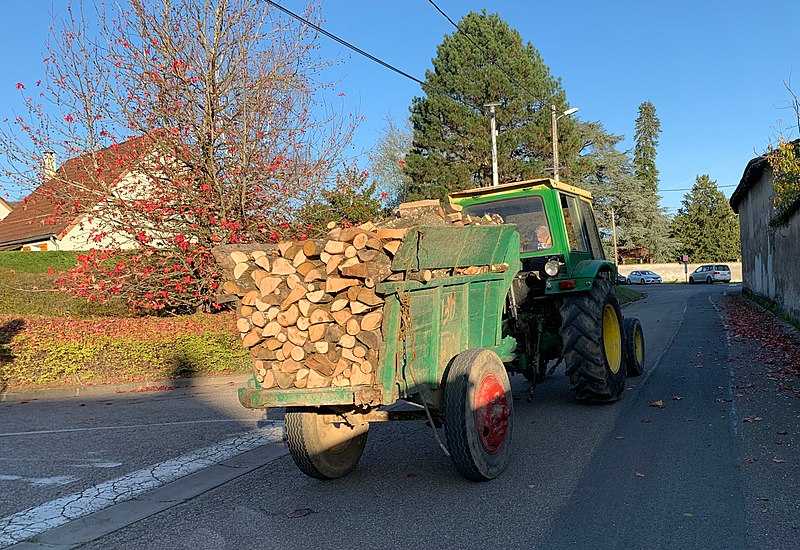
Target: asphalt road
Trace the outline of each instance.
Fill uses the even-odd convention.
[[[199,491],[178,483],[162,487],[159,498],[139,499],[139,520],[114,531],[112,526],[133,522],[114,507],[79,521],[85,548],[439,548],[725,548],[791,548],[800,546],[800,421],[797,401],[763,384],[763,366],[752,362],[752,343],[729,341],[720,309],[726,292],[740,292],[737,286],[660,285],[644,287],[647,297],[623,309],[624,316],[638,316],[643,325],[647,346],[646,374],[629,380],[622,401],[606,406],[584,406],[573,401],[562,368],[537,388],[533,403],[524,401],[525,380],[517,376],[512,381],[516,392],[513,460],[503,475],[487,484],[463,480],[435,443],[431,430],[418,422],[377,423],[370,428],[369,442],[356,472],[344,478],[324,483],[301,475],[280,445],[270,445],[273,460],[219,484],[209,482],[203,470],[191,475]],[[112,409],[122,411],[115,421],[155,426],[148,431],[107,430],[98,444],[93,436],[80,443],[76,435],[4,437],[0,475],[30,479],[74,475],[87,470],[68,466],[93,460],[124,463],[112,474],[100,466],[71,486],[33,491],[21,481],[0,481],[2,514],[17,511],[93,483],[178,455],[270,422],[222,397],[234,388],[220,387],[180,401],[163,397],[141,401],[124,396],[110,396],[81,408],[71,400],[47,405],[10,403],[4,406],[2,433],[28,431],[32,421],[40,431],[57,426],[91,427],[112,422],[105,412]],[[20,544],[20,548],[71,547],[68,524]],[[189,418],[224,421],[198,424],[162,424]],[[19,410],[30,405],[39,406],[33,420]]]

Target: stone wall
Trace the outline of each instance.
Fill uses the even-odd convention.
[[[698,263],[689,263],[687,267],[688,271],[684,272],[684,263],[674,263],[652,264],[636,264],[620,265],[618,268],[619,273],[627,276],[631,271],[647,269],[656,273],[661,276],[664,283],[684,282],[688,282],[688,274],[692,273],[699,266],[712,262]],[[742,282],[742,263],[738,262],[719,262],[717,263],[728,265],[731,271],[731,282]]]
[[[741,193],[736,205],[739,213],[742,249],[743,281],[745,289],[771,300],[796,320],[800,321],[800,212],[796,210],[786,226],[774,228],[769,225],[773,212],[772,196],[773,192],[771,171],[765,168],[758,178],[753,178],[745,192]]]

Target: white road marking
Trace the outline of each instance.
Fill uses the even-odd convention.
[[[72,428],[48,430],[13,432],[0,433],[0,437],[22,436],[82,432],[139,428],[168,426],[198,424],[215,423],[229,423],[233,422],[244,423],[251,423],[262,422],[262,420],[242,419],[211,419],[207,420],[179,421],[172,422],[143,424],[100,426],[80,428]]]
[[[68,467],[81,468],[114,468],[123,465],[123,463],[117,462],[105,462],[97,460],[93,460],[88,463],[80,464],[69,464]]]
[[[32,478],[14,475],[0,475],[0,481],[21,481],[36,486],[67,485],[78,480],[78,477],[66,475],[40,478]]]
[[[70,521],[128,500],[185,476],[261,446],[281,441],[283,428],[276,422],[273,427],[255,430],[208,447],[196,450],[184,455],[88,488],[80,492],[60,498],[0,519],[0,549],[21,542]]]

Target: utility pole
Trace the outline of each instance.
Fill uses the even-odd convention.
[[[492,165],[493,173],[492,186],[499,186],[497,151],[496,139],[497,133],[496,127],[495,112],[496,114],[495,108],[501,104],[496,102],[494,103],[490,103],[483,105],[490,108],[490,126],[492,149]]]
[[[558,142],[557,123],[558,119],[555,105],[551,105],[552,127],[552,137],[553,159],[554,166],[553,171],[555,181],[559,181],[559,169],[558,146]]]
[[[580,110],[576,107],[571,108],[558,115],[557,114],[555,105],[551,105],[552,135],[553,159],[554,165],[553,169],[555,181],[559,181],[559,169],[558,146],[558,138],[557,121],[562,117],[571,115]]]
[[[615,220],[615,211],[613,205],[611,208],[612,237],[613,241],[614,265],[618,267],[618,259],[617,240],[617,236]]]

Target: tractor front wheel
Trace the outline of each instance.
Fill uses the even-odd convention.
[[[288,408],[285,417],[285,426],[287,441],[291,456],[300,470],[310,477],[323,480],[333,479],[343,476],[355,468],[363,452],[367,440],[369,423],[365,423],[354,426],[348,425],[344,421],[334,422],[335,416],[313,411],[300,410]]]
[[[457,469],[465,478],[476,481],[485,481],[497,477],[506,467],[511,452],[513,402],[509,379],[502,361],[494,352],[484,349],[472,349],[461,353],[454,358],[445,377],[444,408],[444,426],[448,449]]]
[[[563,350],[567,374],[570,380],[571,388],[575,393],[577,400],[591,402],[611,402],[619,399],[624,389],[626,374],[626,369],[623,363],[623,328],[622,317],[618,301],[612,290],[610,281],[603,279],[595,279],[591,290],[566,297],[560,309],[562,320],[561,331]]]
[[[627,376],[638,376],[642,374],[644,370],[645,350],[644,334],[640,323],[637,318],[624,318],[624,341],[626,372]]]

